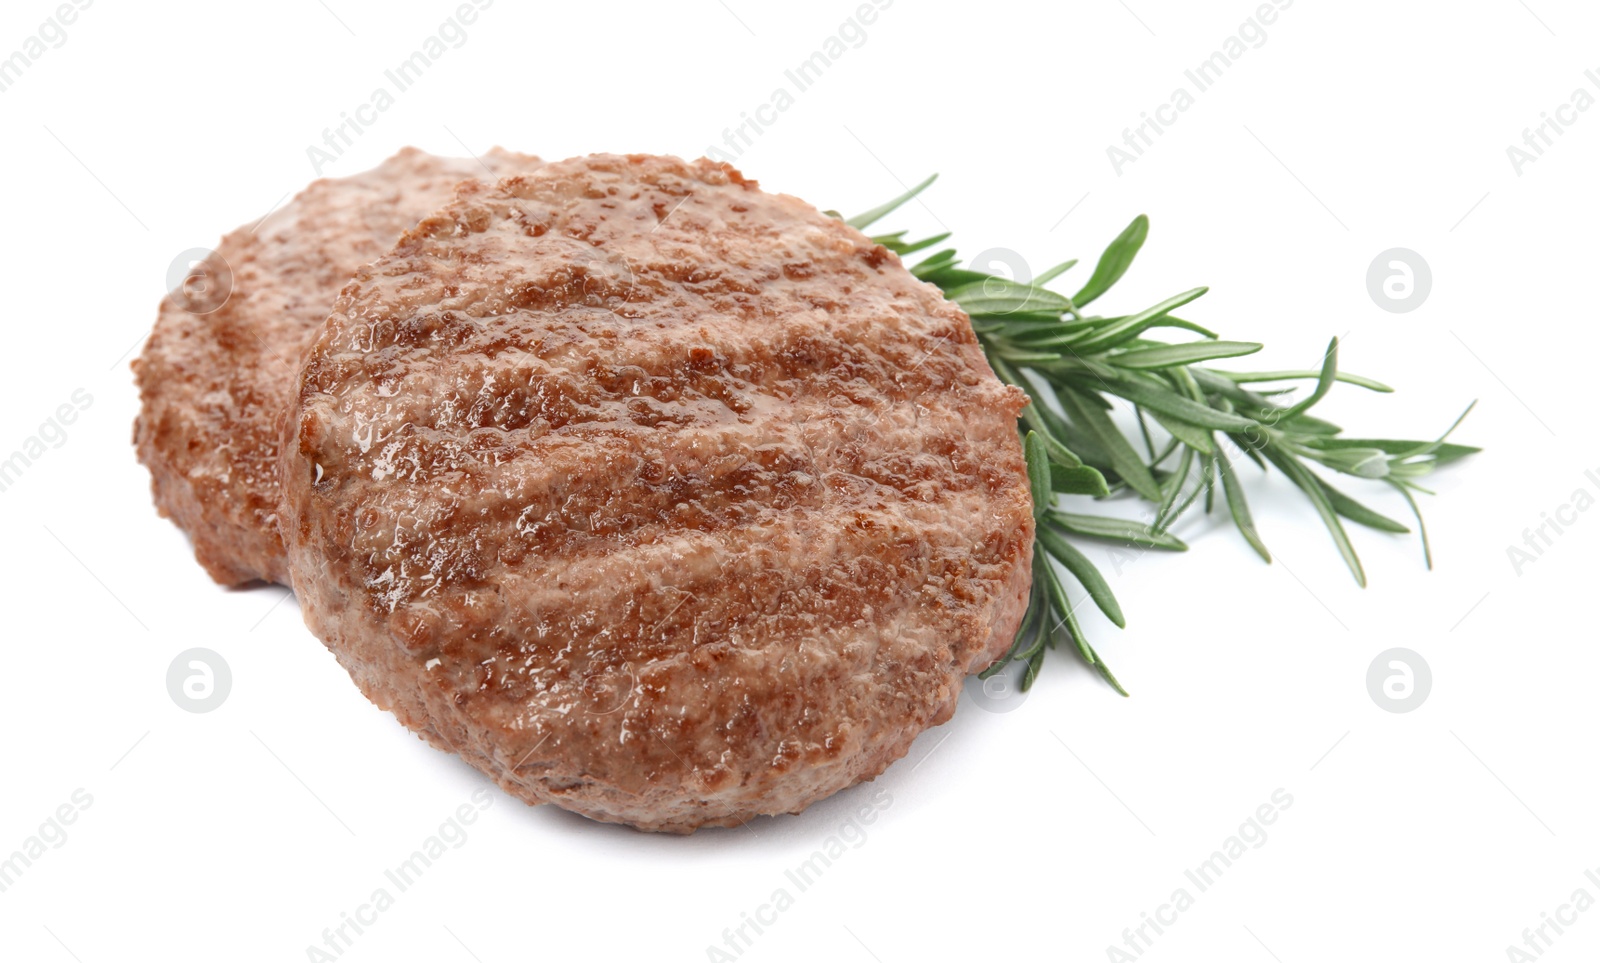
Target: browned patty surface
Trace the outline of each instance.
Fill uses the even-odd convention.
[[[886,768],[922,730],[951,717],[966,674],[991,663],[1008,645],[1023,612],[1034,523],[1015,419],[1025,399],[993,377],[966,316],[859,232],[792,197],[768,194],[723,164],[597,154],[463,191],[347,286],[306,358],[284,439],[285,538],[304,615],[368,696],[438,746],[456,751],[516,796],[647,829],[682,832],[800,808]]]
[[[348,178],[318,180],[255,229],[245,225],[224,238],[203,266],[210,292],[178,290],[162,301],[154,331],[134,366],[143,404],[133,430],[139,459],[150,469],[156,508],[190,535],[197,559],[217,582],[231,585],[259,579],[288,583],[277,519],[281,499],[277,478],[279,419],[290,397],[301,354],[330,310],[337,293],[359,267],[386,252],[407,228],[450,199],[456,183],[472,177],[492,178],[536,167],[537,158],[495,150],[478,160],[436,157],[409,147],[374,169]]]

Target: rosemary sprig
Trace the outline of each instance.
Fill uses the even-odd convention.
[[[1219,340],[1215,333],[1171,313],[1207,292],[1196,287],[1134,314],[1105,316],[1085,312],[1127,272],[1148,234],[1148,219],[1141,214],[1105,249],[1089,279],[1071,297],[1045,287],[1077,264],[1069,260],[1025,282],[959,266],[954,248],[940,248],[909,267],[914,276],[937,286],[968,313],[996,376],[1028,393],[1030,400],[1019,421],[1037,521],[1031,594],[1026,614],[1009,652],[985,676],[1023,662],[1022,689],[1033,685],[1048,650],[1064,639],[1117,690],[1128,695],[1085,636],[1065,586],[1070,577],[1115,625],[1124,626],[1123,613],[1107,582],[1073,541],[1094,538],[1145,549],[1186,551],[1169,529],[1204,496],[1205,512],[1214,509],[1216,486],[1240,534],[1267,563],[1272,559],[1252,518],[1235,466],[1242,459],[1277,468],[1307,497],[1359,585],[1366,586],[1366,575],[1344,524],[1348,521],[1384,532],[1406,533],[1410,530],[1332,486],[1312,464],[1335,473],[1388,484],[1400,492],[1417,520],[1427,566],[1432,569],[1431,551],[1414,492],[1428,492],[1416,482],[1430,471],[1480,450],[1445,441],[1471,408],[1434,442],[1343,437],[1341,427],[1308,414],[1339,381],[1384,394],[1393,390],[1377,381],[1338,371],[1338,339],[1331,341],[1318,371],[1223,372],[1201,364],[1257,353],[1261,344]],[[1067,512],[1057,496],[1108,497],[1125,489],[1155,504],[1147,522]],[[904,194],[846,222],[863,231],[932,185],[932,176]],[[949,234],[909,242],[903,231],[872,238],[903,257],[938,246]],[[1252,389],[1251,385],[1313,380],[1312,390],[1296,403],[1279,403],[1290,388]],[[1202,339],[1171,344],[1150,337],[1159,327],[1189,331]],[[1136,437],[1112,418],[1119,400],[1132,409]]]

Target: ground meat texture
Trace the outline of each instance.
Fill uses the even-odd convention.
[[[133,429],[138,458],[150,469],[155,507],[190,536],[197,559],[215,581],[229,586],[259,579],[288,584],[288,574],[277,523],[281,498],[277,476],[279,420],[290,399],[300,357],[331,309],[339,290],[361,266],[385,253],[417,221],[451,199],[456,183],[476,176],[491,179],[538,166],[537,158],[494,149],[480,160],[440,158],[409,147],[375,169],[346,178],[319,180],[257,225],[247,225],[226,236],[199,271],[205,289],[178,290],[162,301],[153,333],[134,366],[143,404]]]
[[[792,197],[765,193],[726,165],[646,156],[590,155],[463,191],[348,285],[306,357],[282,444],[286,541],[304,616],[370,698],[437,746],[456,752],[518,797],[649,830],[679,832],[793,811],[882,771],[925,729],[952,716],[964,676],[993,662],[1011,641],[1025,606],[1034,520],[1015,421],[1025,397],[994,378],[966,316],[860,232]]]

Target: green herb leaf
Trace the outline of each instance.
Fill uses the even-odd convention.
[[[990,277],[947,290],[946,297],[959,305],[971,315],[1007,315],[1019,312],[1055,312],[1052,320],[1058,321],[1061,313],[1072,307],[1065,297],[1041,288],[998,277]]]
[[[1409,534],[1410,528],[1369,508],[1335,488],[1324,480],[1317,478],[1316,480],[1323,493],[1338,514],[1357,523],[1376,530],[1397,534]]]
[[[1106,496],[1109,492],[1104,476],[1095,468],[1085,465],[1069,468],[1052,463],[1051,470],[1051,486],[1054,491],[1061,494],[1084,495],[1095,497]]]
[[[1433,568],[1433,562],[1430,542],[1425,524],[1420,509],[1411,492],[1411,486],[1399,480],[1390,479],[1390,483],[1404,496],[1416,519],[1424,552],[1425,565],[1430,572]]]
[[[1088,336],[1080,340],[1076,346],[1079,353],[1088,354],[1115,347],[1134,338],[1159,322],[1171,310],[1193,301],[1206,293],[1207,287],[1198,287],[1167,299],[1134,315],[1118,319],[1102,327],[1091,329]]]
[[[1129,520],[1105,516],[1079,514],[1053,509],[1048,514],[1048,518],[1063,530],[1076,535],[1117,542],[1137,547],[1183,552],[1188,550],[1188,545],[1170,534],[1155,531],[1148,526]]]
[[[1037,276],[1032,282],[1036,286],[1041,287],[1072,268],[1078,263],[1078,259],[1075,258],[1054,266]]]
[[[1249,545],[1268,563],[1272,561],[1270,553],[1264,544],[1257,530],[1244,493],[1242,485],[1235,474],[1231,464],[1223,450],[1219,446],[1216,451],[1216,457],[1226,500],[1232,517],[1236,526]]]
[[[1119,604],[1103,576],[1088,558],[1075,548],[1056,530],[1047,524],[1038,532],[1038,537],[1047,552],[1064,566],[1085,589],[1107,618],[1119,627],[1125,627],[1125,619]]]
[[[1308,410],[1324,397],[1332,387],[1337,375],[1338,338],[1334,338],[1327,349],[1316,387],[1310,396],[1288,409],[1284,416],[1285,420],[1292,419]]]
[[[1321,378],[1321,371],[1268,371],[1248,373],[1218,372],[1216,373],[1238,384],[1287,380],[1296,380]],[[1394,389],[1380,382],[1360,376],[1341,372],[1335,375],[1338,381],[1362,387],[1381,393],[1392,393]]]
[[[1113,361],[1121,367],[1137,369],[1151,369],[1184,366],[1209,360],[1253,354],[1263,348],[1260,344],[1244,342],[1215,341],[1132,350],[1116,354]]]
[[[846,220],[845,223],[859,230],[863,229],[896,210],[925,190],[937,180],[938,174],[933,174],[919,184],[892,200],[868,211]]]
[[[1161,497],[1160,490],[1146,465],[1140,458],[1127,439],[1117,428],[1101,407],[1075,388],[1058,391],[1058,396],[1069,418],[1082,425],[1109,456],[1113,470],[1140,494],[1155,501]]]
[[[1149,223],[1146,215],[1138,215],[1104,251],[1089,281],[1071,299],[1080,309],[1091,303],[1103,294],[1122,277],[1129,267],[1148,236]]]
[[[1027,473],[1029,477],[1035,517],[1040,517],[1050,506],[1053,499],[1051,480],[1051,468],[1045,439],[1036,432],[1030,431],[1025,435],[1024,448]]]
[[[1270,447],[1263,451],[1264,456],[1287,475],[1293,483],[1303,491],[1328,529],[1340,553],[1359,585],[1366,587],[1366,577],[1358,556],[1344,529],[1322,482],[1293,455],[1284,453]]]
[[[1165,389],[1131,377],[1119,377],[1103,387],[1108,391],[1144,407],[1201,428],[1228,431],[1244,431],[1257,427],[1257,422],[1195,402],[1169,389]]]

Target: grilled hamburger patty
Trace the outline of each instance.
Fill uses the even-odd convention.
[[[884,770],[921,731],[952,716],[964,676],[994,661],[1009,643],[1024,611],[1034,522],[1015,420],[1025,398],[994,378],[966,316],[857,231],[792,197],[765,193],[728,166],[661,157],[597,155],[470,187],[347,285],[306,357],[283,438],[284,534],[304,615],[368,697],[437,746],[457,752],[515,796],[646,829],[679,832],[793,811]]]
[[[386,252],[407,228],[450,199],[455,185],[465,178],[498,176],[534,168],[538,159],[495,149],[481,160],[440,158],[409,147],[375,169],[346,178],[316,181],[258,228],[242,227],[225,237],[204,266],[213,294],[176,292],[163,299],[153,333],[134,365],[143,405],[133,428],[138,457],[151,471],[153,496],[158,510],[190,535],[197,560],[217,582],[230,585],[263,579],[287,584],[288,576],[277,520],[281,498],[277,478],[279,418],[290,398],[300,355],[325,319],[337,293],[360,266]]]

